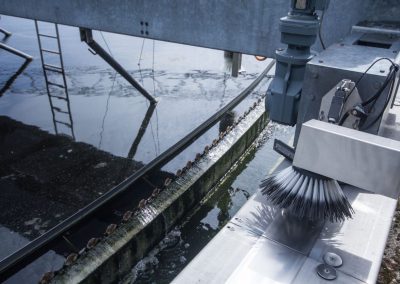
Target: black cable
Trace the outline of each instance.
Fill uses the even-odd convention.
[[[339,126],[343,125],[343,124],[348,117],[350,113],[350,111],[349,111],[345,113],[341,118],[338,125],[341,125]]]
[[[384,57],[376,60],[366,69],[356,82],[346,98],[345,97],[344,103],[346,103],[346,102],[360,82],[370,69],[378,62],[384,60],[386,60],[390,62],[392,66],[388,76],[387,76],[383,85],[386,83],[386,87],[389,81],[389,75],[391,78],[393,69],[396,73],[398,69],[398,65],[396,64],[390,59],[386,57]],[[338,125],[343,125],[343,124],[348,117],[350,113],[345,113],[341,119]],[[376,96],[377,98],[381,94],[384,89],[385,88],[382,89],[382,85],[381,87],[376,94],[366,101],[369,101]]]
[[[376,101],[377,99],[381,94],[387,86],[395,77],[397,71],[393,68],[391,66],[391,69],[389,73],[381,87],[378,90],[375,95],[374,95],[366,101],[362,102],[362,106],[366,106],[367,105],[373,101]]]
[[[326,47],[323,41],[321,34],[323,32],[321,32],[323,20],[324,15],[324,11],[321,12],[320,21],[320,26],[318,32],[319,40],[321,45],[324,51],[326,48]]]
[[[388,77],[382,85],[380,89],[378,91],[376,96],[375,97],[377,98],[373,98],[374,96],[365,102],[362,103],[362,106],[366,106],[371,102],[373,101],[373,103],[369,106],[368,111],[368,115],[371,114],[375,105],[378,100],[379,96],[382,94],[383,90],[387,87],[390,82],[391,84],[390,89],[389,89],[386,100],[389,101],[390,101],[390,96],[392,92],[394,81],[396,77],[396,72],[398,71],[393,71],[393,73],[389,75],[388,76]],[[376,118],[379,118],[382,114],[383,116],[384,109],[385,109],[387,105],[385,102],[385,106],[386,105],[382,111],[382,113]],[[374,122],[370,126],[366,127],[369,128],[369,127],[376,122]]]
[[[351,90],[349,94],[346,98],[344,102],[345,103],[349,97],[350,97],[354,90],[358,85],[362,79],[371,68],[378,62],[382,60],[387,60],[394,66],[396,65],[392,60],[386,57],[384,57],[376,60],[367,68],[356,82],[354,86]]]
[[[361,126],[360,130],[366,130],[368,129],[378,121],[378,119],[382,117],[390,101],[391,94],[393,89],[394,81],[395,76],[393,76],[393,78],[391,81],[391,85],[385,101],[385,103],[380,112],[375,118],[375,119],[366,126]],[[373,105],[374,105],[377,100],[376,99]],[[395,71],[394,73],[395,75],[397,71]]]

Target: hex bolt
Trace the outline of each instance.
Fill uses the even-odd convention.
[[[201,159],[202,155],[199,153],[197,153],[195,159],[196,163],[197,162]]]
[[[176,173],[176,176],[179,177],[182,175],[182,170],[180,169],[178,169]]]
[[[192,161],[188,161],[186,165],[187,169],[190,169],[191,168],[193,164]]]
[[[232,231],[236,230],[233,228],[235,227],[232,227],[228,225],[227,228]]]
[[[123,214],[122,221],[125,222],[130,221],[128,220],[132,217],[133,213],[132,211],[127,211]]]
[[[156,197],[161,191],[161,189],[159,188],[155,188],[152,193],[152,197]]]
[[[139,209],[143,209],[144,208],[146,204],[146,200],[144,199],[142,199],[139,203],[138,207]]]
[[[73,253],[69,254],[66,258],[66,259],[64,263],[66,266],[70,266],[74,263],[75,263],[78,258],[78,254],[76,253]]]
[[[205,146],[204,150],[204,154],[207,154],[209,152],[210,148],[208,145],[206,146]]]
[[[105,234],[106,236],[110,236],[113,232],[114,233],[117,227],[117,224],[110,224],[106,229]]]
[[[253,107],[253,109],[257,107],[257,102],[254,102]]]
[[[216,139],[214,139],[212,143],[213,148],[214,147],[218,144],[218,140]]]
[[[164,183],[164,187],[167,187],[171,184],[172,180],[170,178],[166,178]]]
[[[87,242],[86,247],[87,249],[91,249],[98,244],[98,243],[100,239],[98,238],[92,238]]]
[[[44,273],[40,281],[39,280],[39,284],[46,284],[51,282],[51,281],[54,277],[54,273],[55,272],[52,271]]]

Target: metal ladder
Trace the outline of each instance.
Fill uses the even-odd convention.
[[[54,129],[57,135],[61,134],[69,136],[75,141],[75,138],[68,91],[64,67],[61,47],[59,34],[58,25],[54,23],[55,29],[55,35],[40,33],[38,21],[35,19],[35,24],[39,47],[42,66],[45,79],[46,87],[53,118]],[[56,41],[56,49],[49,49],[43,48],[43,38],[47,38],[50,41]],[[45,63],[45,54],[56,57],[59,65]],[[58,75],[61,79],[60,82],[50,81],[48,76],[53,77]],[[63,127],[61,125],[65,126],[68,129],[69,133],[62,132]]]

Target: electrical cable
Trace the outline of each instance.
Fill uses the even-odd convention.
[[[395,78],[396,70],[393,69],[396,69],[391,67],[391,69],[383,84],[382,85],[378,90],[375,95],[374,95],[366,101],[362,102],[362,106],[366,106],[372,102],[373,101],[375,101],[376,103],[377,98],[381,95],[383,91],[391,81]]]
[[[144,48],[145,38],[143,38],[141,49],[138,61],[139,72],[140,76],[140,81],[142,85],[143,87],[144,85],[143,75],[141,67],[142,56]],[[153,141],[156,158],[159,154],[159,151],[157,147],[156,139],[154,134],[153,125],[151,119],[150,120],[150,125],[151,133]],[[146,103],[147,107],[149,107],[147,103],[147,100]]]
[[[108,113],[110,100],[114,87],[116,80],[117,74],[117,70],[116,72],[115,70],[111,88],[107,97],[105,113],[104,113],[102,121],[102,128],[100,132],[100,138],[98,146],[99,150],[102,144],[103,137],[103,133],[105,129],[105,120]],[[111,56],[113,56],[110,48],[102,32],[100,31],[101,36]]]
[[[372,100],[371,99],[375,97],[378,98],[385,88],[390,80],[389,80],[392,75],[392,69],[396,71],[396,73],[398,69],[398,65],[396,64],[390,59],[386,57],[382,57],[374,61],[362,74],[356,82],[346,98],[345,97],[344,103],[346,103],[346,102],[360,82],[371,68],[377,63],[383,60],[388,60],[391,64],[391,69],[388,75],[385,80],[384,85],[383,83],[384,86],[386,82],[386,86],[380,91],[383,86],[378,90],[376,94],[375,94],[369,99],[365,102]],[[343,124],[350,114],[346,112],[340,120],[338,125],[343,125]]]
[[[362,79],[373,66],[378,62],[384,60],[388,60],[392,65],[392,66],[396,65],[392,60],[386,57],[384,57],[376,60],[366,69],[356,82],[354,86],[351,90],[349,94],[346,98],[344,102],[346,102],[349,97],[350,97],[354,90],[358,85]]]
[[[393,76],[392,84],[391,85],[386,98],[384,105],[381,110],[379,114],[376,116],[374,120],[370,122],[367,126],[362,126],[361,125],[360,130],[366,130],[368,129],[375,124],[378,120],[378,119],[382,117],[390,101],[390,99],[394,84],[394,80],[395,76]],[[373,105],[374,105],[377,100],[375,100]],[[395,71],[394,75],[396,73]]]
[[[318,30],[318,34],[320,43],[324,51],[326,48],[326,47],[323,41],[322,36],[321,37],[322,31],[321,33],[322,26],[324,15],[324,11],[321,12],[320,21],[320,26]]]
[[[156,97],[155,78],[154,65],[155,67],[155,40],[153,40],[152,60],[152,73],[153,91],[153,97]],[[159,125],[158,110],[156,106],[155,110],[156,118],[156,136],[158,151],[158,155],[161,151],[160,148],[159,129]]]

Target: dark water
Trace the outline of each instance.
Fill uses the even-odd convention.
[[[167,149],[231,100],[256,78],[268,62],[258,62],[251,56],[243,55],[242,74],[237,78],[232,78],[227,70],[222,51],[187,46],[94,31],[94,38],[117,59],[158,101],[147,128],[134,153],[131,150],[149,105],[146,99],[142,96],[98,56],[94,56],[80,40],[78,28],[60,26],[61,41],[67,78],[75,140],[86,143],[117,157],[132,159],[145,164]],[[144,272],[134,273],[127,277],[128,281],[164,283],[170,281],[219,230],[257,188],[259,181],[276,159],[276,155],[271,150],[270,138],[265,140],[254,154],[249,156],[242,173],[238,171],[200,207],[157,248],[138,266],[144,266]],[[45,86],[34,25],[33,21],[3,16],[0,20],[0,26],[12,32],[12,36],[6,40],[7,44],[33,56],[33,60],[0,99],[0,115],[6,116],[27,125],[32,125],[50,133],[55,133],[53,119]],[[217,125],[162,169],[173,172],[182,167],[218,135]],[[0,224],[0,236],[3,241],[0,258],[15,250],[28,241],[29,236],[17,233]],[[0,89],[23,63],[22,59],[0,49]],[[237,116],[266,91],[266,82],[262,82],[248,98],[234,110]],[[274,126],[264,134],[265,139],[275,135],[286,139],[292,134],[288,129]],[[32,219],[28,221],[42,233],[49,229],[47,220]],[[43,33],[53,33],[54,25],[44,24],[39,26]],[[47,259],[48,271],[59,259],[51,254]],[[60,128],[59,134],[68,134],[69,128]],[[55,59],[47,56],[47,62],[57,64]],[[55,48],[49,40],[47,48]]]
[[[248,199],[252,195],[258,190],[259,183],[265,176],[277,163],[279,155],[272,150],[274,137],[289,142],[293,134],[292,128],[270,123],[256,142],[256,146],[237,167],[234,171],[230,173],[223,183],[217,186],[203,203],[190,213],[186,220],[180,224],[154,249],[140,262],[134,267],[123,283],[170,283],[183,269],[236,213]]]
[[[113,56],[158,100],[157,110],[151,119],[150,129],[146,132],[139,146],[135,160],[148,162],[170,146],[228,102],[251,82],[265,66],[265,62],[259,63],[251,56],[244,56],[243,65],[246,72],[238,78],[232,78],[224,72],[224,60],[222,51],[218,51],[106,33],[94,32],[95,39],[107,49],[107,44]],[[78,28],[60,26],[63,53],[71,102],[71,108],[76,140],[85,142],[118,156],[126,157],[148,107],[147,100],[143,97],[109,67],[101,58],[90,53],[86,44],[80,42]],[[2,27],[14,33],[6,43],[33,56],[34,60],[0,100],[0,114],[6,115],[24,123],[37,126],[49,132],[55,132],[43,78],[33,21],[2,16],[0,23]],[[24,60],[0,50],[0,82],[5,82],[18,68]],[[42,25],[43,32],[51,33],[53,28],[51,25]],[[180,165],[181,160],[177,159],[176,163]],[[240,108],[245,109],[246,102]]]

